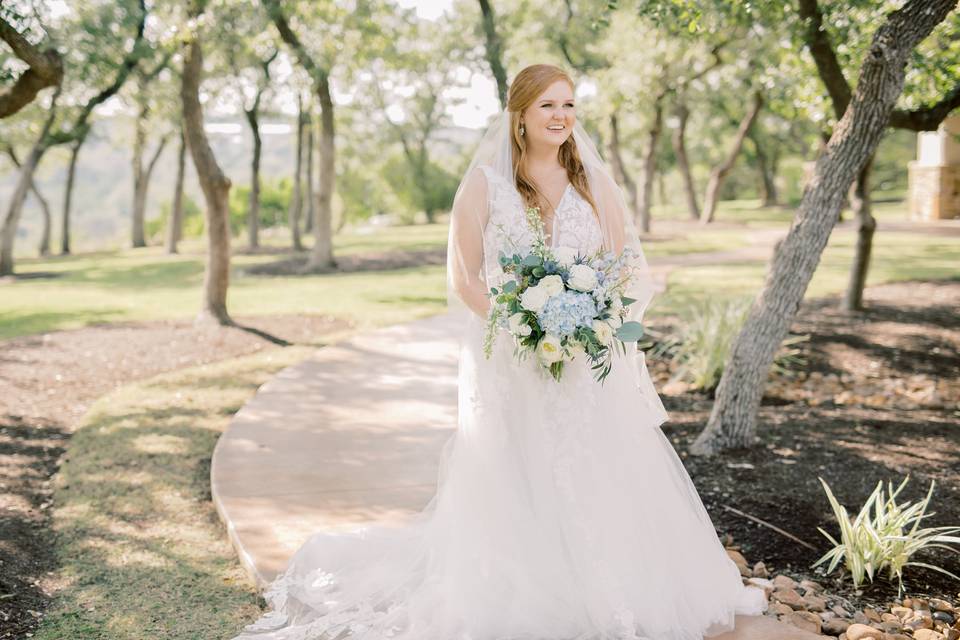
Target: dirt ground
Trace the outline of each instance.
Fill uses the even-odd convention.
[[[838,311],[836,298],[806,301],[791,331],[812,336],[802,347],[809,364],[796,380],[774,375],[761,408],[758,446],[709,458],[691,457],[686,450],[708,419],[711,399],[700,392],[662,393],[671,419],[664,427],[687,466],[719,532],[730,533],[751,563],[762,559],[771,571],[816,579],[832,592],[861,605],[886,602],[896,594],[896,585],[882,580],[855,593],[848,583],[820,575],[808,567],[829,548],[817,526],[834,533],[833,516],[817,476],[823,476],[848,508],[856,511],[879,480],[897,482],[909,472],[911,479],[900,499],[922,499],[931,479],[936,480],[931,517],[923,522],[927,526],[960,524],[960,281],[899,283],[869,288],[865,296],[868,311],[853,315]],[[216,329],[184,322],[113,324],[14,339],[0,343],[0,608],[0,639],[21,638],[36,627],[37,614],[49,600],[44,580],[56,567],[47,510],[50,503],[49,483],[72,432],[92,401],[120,385],[167,371],[246,354],[275,344],[252,331]],[[314,344],[344,326],[327,317],[289,316],[238,320],[266,334],[297,344]],[[956,597],[960,584],[931,570],[906,568],[907,594]],[[942,551],[922,558],[960,574],[959,556]],[[664,390],[671,371],[664,361],[648,360],[659,389]],[[780,528],[815,547],[816,551],[726,508],[731,507]],[[650,328],[669,330],[667,323]]]
[[[892,482],[894,490],[908,473],[911,478],[897,499],[915,501],[924,498],[932,480],[936,482],[929,511],[935,514],[923,520],[920,527],[960,526],[960,281],[907,282],[868,288],[865,299],[868,310],[855,316],[838,310],[835,297],[805,302],[790,332],[812,336],[801,346],[808,361],[804,375],[794,381],[775,374],[761,404],[758,446],[709,458],[693,457],[686,452],[708,419],[712,400],[704,393],[661,394],[672,419],[663,426],[684,461],[718,530],[731,534],[751,563],[762,559],[770,570],[816,581],[859,606],[888,602],[897,595],[897,583],[881,579],[855,592],[850,581],[822,575],[809,567],[830,547],[818,526],[838,538],[838,528],[818,475],[828,483],[838,499],[855,516],[878,482]],[[953,598],[960,596],[960,581],[928,569],[908,566],[904,571],[905,593],[911,595]],[[935,549],[913,557],[960,575],[960,554]],[[816,551],[726,508],[730,507],[776,526],[816,547]],[[659,390],[671,375],[664,361],[649,365]]]
[[[58,468],[69,437],[93,401],[117,387],[164,372],[222,360],[276,346],[276,339],[296,344],[320,344],[326,334],[346,328],[343,322],[326,316],[235,317],[236,322],[253,330],[226,329],[183,321],[107,324],[75,330],[23,337],[0,342],[0,639],[23,638],[36,628],[39,614],[49,602],[48,573],[56,569],[48,510],[51,500],[50,479]]]

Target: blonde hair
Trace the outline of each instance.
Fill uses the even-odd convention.
[[[513,167],[517,189],[528,207],[539,207],[542,211],[549,202],[536,185],[526,168],[526,140],[519,132],[521,114],[527,108],[551,85],[559,80],[565,80],[574,89],[573,81],[566,71],[554,65],[538,64],[526,67],[517,74],[509,87],[507,109],[510,115]],[[561,146],[558,152],[559,162],[566,170],[569,181],[576,190],[592,207],[599,221],[598,209],[589,187],[588,178],[572,133]]]

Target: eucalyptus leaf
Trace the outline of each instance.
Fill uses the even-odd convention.
[[[634,321],[628,321],[621,325],[614,334],[616,338],[624,342],[635,342],[644,336],[644,329],[641,323]]]

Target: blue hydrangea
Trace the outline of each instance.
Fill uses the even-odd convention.
[[[590,327],[597,312],[596,304],[590,294],[567,290],[550,297],[537,315],[541,326],[547,332],[561,337],[570,336],[577,327]]]

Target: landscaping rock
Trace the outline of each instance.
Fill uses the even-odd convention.
[[[796,581],[789,577],[781,574],[779,574],[773,578],[774,587],[778,588],[788,588],[792,589],[798,586]]]
[[[817,612],[824,611],[826,608],[826,600],[821,597],[807,593],[803,597],[807,610]]]
[[[851,624],[847,621],[838,617],[833,618],[822,621],[821,632],[826,635],[837,636],[846,631]]]
[[[806,591],[813,591],[819,593],[823,592],[823,587],[818,583],[809,579],[805,579],[800,581],[800,586]]]
[[[817,634],[821,633],[821,622],[818,616],[813,613],[805,611],[794,611],[784,617],[784,621],[788,622],[797,627]]]
[[[806,603],[803,598],[797,591],[792,588],[778,588],[773,593],[771,597],[776,600],[789,606],[795,610],[806,610]]]
[[[728,548],[726,551],[728,555],[734,562],[740,572],[741,575],[745,577],[752,577],[752,573],[744,556],[738,551]]]
[[[882,640],[884,636],[884,632],[878,629],[859,623],[854,623],[846,629],[845,634],[848,640],[862,640],[871,639]]]

